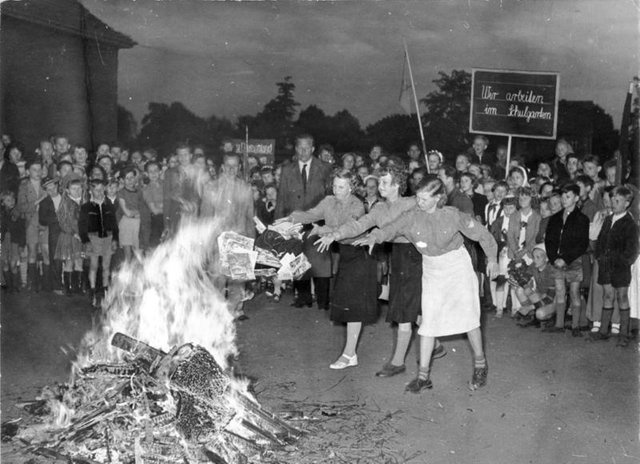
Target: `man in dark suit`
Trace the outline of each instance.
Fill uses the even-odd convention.
[[[293,211],[305,211],[315,206],[326,196],[331,170],[330,166],[313,156],[314,148],[314,141],[312,136],[306,134],[296,137],[295,150],[297,160],[283,167],[281,175],[278,198],[275,214],[276,219],[288,216]],[[330,253],[318,253],[313,245],[314,238],[305,237],[304,251],[312,265],[311,274],[324,276],[330,274]],[[297,307],[307,306],[311,307],[312,302],[310,278],[306,276],[294,282],[294,287],[297,291],[298,295],[293,305]],[[316,287],[329,284],[320,278],[316,283]],[[316,288],[319,293],[325,290]]]

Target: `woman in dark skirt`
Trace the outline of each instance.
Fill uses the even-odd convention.
[[[343,352],[337,361],[330,365],[330,369],[343,369],[358,365],[356,348],[363,323],[375,322],[378,316],[377,301],[377,261],[368,254],[366,250],[352,246],[353,238],[339,241],[340,257],[334,292],[331,298],[331,321],[347,323],[347,338]],[[333,182],[333,195],[327,196],[315,207],[305,212],[296,211],[276,222],[289,221],[296,223],[308,224],[324,220],[325,226],[315,226],[310,235],[329,232],[336,229],[341,225],[351,220],[355,220],[364,215],[364,207],[362,201],[352,194],[356,176],[349,171],[341,170],[335,174]]]
[[[390,256],[389,302],[386,322],[398,324],[394,353],[392,359],[383,365],[382,369],[375,374],[379,377],[390,377],[406,371],[405,359],[412,335],[413,324],[419,324],[421,311],[422,283],[422,256],[405,237],[400,236],[393,238]],[[406,189],[407,174],[403,166],[392,164],[381,166],[377,173],[379,180],[379,191],[385,201],[379,203],[366,215],[355,221],[349,221],[330,233],[324,234],[316,243],[320,247],[327,247],[335,240],[342,240],[348,237],[356,237],[375,227],[383,227],[395,221],[404,213],[417,207],[415,197],[403,197],[399,194]],[[434,358],[442,357],[447,353],[439,342],[434,351]]]

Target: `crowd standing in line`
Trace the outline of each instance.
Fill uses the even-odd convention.
[[[35,153],[29,154],[8,136],[2,136],[0,176],[2,287],[9,292],[53,292],[59,295],[86,295],[96,308],[108,287],[111,274],[121,263],[151,250],[176,231],[185,216],[219,217],[228,229],[254,238],[254,216],[267,225],[282,222],[303,223],[303,250],[313,267],[301,279],[294,281],[292,307],[328,309],[332,321],[347,324],[343,350],[330,369],[343,369],[358,365],[357,349],[362,326],[378,320],[380,287],[389,284],[387,322],[397,326],[394,354],[375,375],[388,378],[402,373],[414,328],[420,336],[420,361],[418,375],[406,388],[415,393],[431,387],[431,361],[447,354],[437,337],[466,332],[473,351],[474,365],[470,388],[481,388],[487,381],[488,369],[479,328],[481,309],[500,318],[510,314],[520,327],[541,327],[543,333],[565,333],[599,343],[615,335],[617,347],[627,347],[638,320],[638,190],[630,184],[616,184],[617,164],[613,159],[603,163],[596,154],[576,155],[568,141],[559,138],[554,155],[530,171],[522,158],[514,157],[506,166],[506,146],[490,152],[488,138],[477,135],[468,151],[447,157],[436,150],[423,154],[418,143],[410,143],[405,154],[389,155],[377,144],[367,153],[336,153],[330,145],[316,146],[312,135],[298,135],[292,159],[274,167],[267,158],[250,156],[245,166],[240,156],[223,150],[219,168],[203,148],[181,144],[163,157],[151,148],[132,152],[116,143],[102,143],[92,152],[61,135],[42,140]],[[238,319],[246,319],[241,303],[253,296],[252,286],[223,279],[216,282]],[[270,297],[279,302],[285,285],[276,279],[268,284]]]

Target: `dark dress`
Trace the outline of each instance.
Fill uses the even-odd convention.
[[[421,312],[422,284],[422,256],[412,243],[396,243],[391,244],[389,286],[390,290],[389,297],[389,306],[385,322],[408,323],[414,323]]]
[[[337,322],[354,322],[373,323],[378,319],[377,300],[377,260],[371,255],[365,247],[356,247],[349,245],[339,244],[340,257],[334,291],[331,301],[331,320]]]

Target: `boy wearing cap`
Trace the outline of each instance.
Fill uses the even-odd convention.
[[[102,258],[102,285],[105,292],[109,284],[109,275],[111,256],[117,247],[118,231],[115,208],[113,204],[105,198],[105,182],[100,179],[93,179],[90,183],[90,200],[81,206],[78,224],[80,238],[90,259],[89,277],[90,291],[90,296],[93,306],[97,306],[96,281],[99,259]]]
[[[572,310],[572,335],[577,337],[582,336],[579,327],[579,322],[581,310],[580,291],[580,285],[583,279],[582,258],[589,246],[589,219],[577,207],[580,192],[580,188],[574,183],[564,185],[561,191],[561,198],[563,209],[552,216],[549,220],[545,236],[545,245],[550,263],[555,267],[556,309],[556,322],[554,327],[544,330],[548,332],[563,332],[566,306],[566,283],[569,283],[570,302]]]

